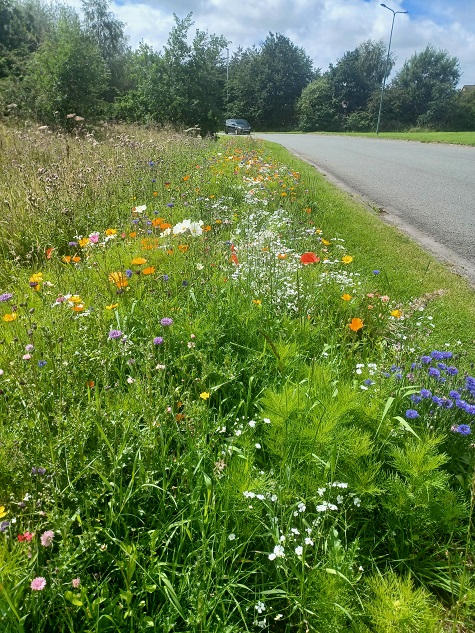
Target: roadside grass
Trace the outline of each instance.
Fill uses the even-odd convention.
[[[1,127],[0,177],[3,185],[0,278],[0,623],[11,633],[137,631],[241,633],[247,631],[334,633],[464,633],[474,629],[473,525],[475,459],[471,434],[475,407],[473,290],[410,240],[324,180],[314,169],[276,145],[240,138],[203,141],[151,129],[116,127],[76,138]]]
[[[415,130],[406,132],[380,132],[379,134],[368,132],[350,132],[338,133],[338,135],[353,136],[360,136],[370,138],[384,138],[397,140],[416,141],[426,143],[458,144],[461,145],[475,146],[475,132],[442,132],[420,131]],[[337,134],[335,133],[324,133],[327,134]]]

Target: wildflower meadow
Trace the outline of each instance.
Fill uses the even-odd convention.
[[[0,629],[10,633],[87,632],[240,633],[247,631],[334,633],[465,633],[475,630],[474,546],[473,541],[475,396],[473,291],[467,288],[455,309],[449,272],[412,282],[405,238],[392,235],[398,251],[388,255],[367,214],[366,233],[310,167],[254,138],[194,139],[163,130],[110,126],[96,133],[58,134],[47,130],[0,128],[0,170],[2,217],[0,228]]]

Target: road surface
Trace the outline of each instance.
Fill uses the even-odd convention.
[[[312,164],[329,179],[373,207],[381,211],[383,219],[396,225],[443,261],[452,265],[453,269],[466,277],[475,285],[475,148],[471,147],[346,136],[303,134],[253,134],[253,136],[281,144],[302,159]]]

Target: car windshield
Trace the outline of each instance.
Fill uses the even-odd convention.
[[[246,120],[242,119],[234,119],[235,124],[240,125],[242,125],[250,127],[249,123]]]

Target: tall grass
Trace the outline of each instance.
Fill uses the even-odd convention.
[[[416,277],[409,260],[392,269],[391,243],[404,251],[403,238],[387,226],[384,245],[361,237],[363,223],[376,221],[328,189],[305,165],[252,138],[202,142],[161,131],[119,127],[76,139],[31,131],[2,130],[1,177],[6,186],[0,277],[1,340],[0,547],[0,620],[5,631],[121,631],[240,632],[244,631],[397,632],[469,631],[473,626],[472,529],[474,456],[471,435],[475,390],[471,372],[473,325],[455,338],[445,316],[451,309],[469,324],[471,291],[448,273],[429,273],[420,284],[401,284],[397,276]]]

